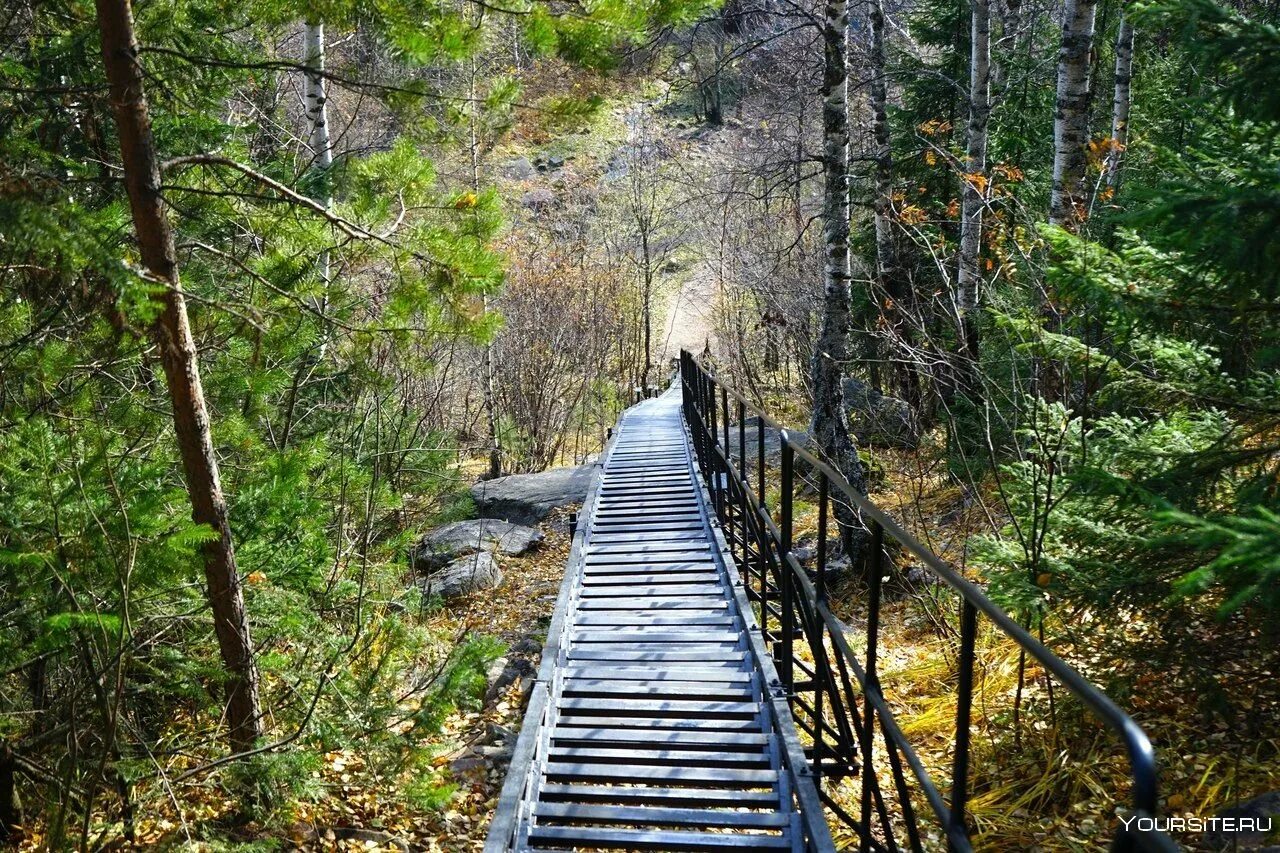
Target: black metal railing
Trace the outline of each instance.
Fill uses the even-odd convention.
[[[971,780],[970,745],[979,621],[983,616],[1109,729],[1123,746],[1132,784],[1133,818],[1154,818],[1157,806],[1156,766],[1152,745],[1143,730],[1105,695],[1033,637],[981,591],[849,485],[848,481],[731,389],[685,351],[680,364],[683,411],[711,501],[750,598],[758,609],[760,630],[773,655],[799,731],[805,732],[812,771],[833,827],[843,826],[861,851],[927,850],[942,846],[959,851],[973,850],[968,814]],[[895,717],[878,678],[886,538],[913,556],[943,587],[954,593],[959,619],[954,678],[955,715],[951,738],[950,794],[945,798]],[[837,508],[864,528],[865,648],[860,656],[851,649],[847,626],[828,607],[828,526]],[[817,504],[815,555],[807,572],[793,550],[795,491],[800,485]],[[1153,831],[1151,820],[1117,821],[1111,849],[1119,851],[1176,851],[1166,835]],[[875,753],[882,748],[889,779],[881,780]],[[772,472],[767,448],[774,430],[778,444]],[[766,500],[772,487],[780,489],[777,501]],[[752,447],[748,448],[748,424],[754,425]],[[921,799],[927,806],[923,815],[916,813]]]

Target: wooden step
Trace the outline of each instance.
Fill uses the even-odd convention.
[[[563,803],[548,803],[535,807],[534,814],[540,824],[615,824],[639,826],[755,828],[785,828],[789,822],[788,816],[774,812],[758,812],[693,808],[681,808]]]

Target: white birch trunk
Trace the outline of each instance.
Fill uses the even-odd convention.
[[[1107,165],[1107,184],[1114,190],[1119,188],[1121,160],[1127,144],[1131,103],[1131,85],[1134,48],[1134,29],[1128,14],[1124,14],[1119,28],[1115,45],[1115,65],[1113,111],[1111,142]]]
[[[979,262],[984,207],[987,199],[986,163],[990,106],[990,0],[971,0],[971,32],[970,99],[959,249],[959,259],[955,297],[961,358],[967,363],[962,372],[972,378],[975,371],[978,348],[975,313],[979,303],[982,277]]]
[[[324,74],[325,66],[325,35],[323,23],[307,21],[304,26],[304,105],[308,131],[308,140],[312,155],[312,167],[321,172],[321,190],[314,194],[315,200],[323,204],[327,209],[333,207],[328,172],[333,163],[333,152],[328,119],[326,82]],[[327,313],[329,288],[331,277],[331,252],[324,248],[317,259],[318,272],[324,292],[318,306],[322,314]],[[329,337],[327,327],[323,330],[318,356],[321,360],[325,357]]]
[[[869,92],[872,115],[874,178],[874,221],[876,256],[876,291],[874,295],[884,321],[888,350],[885,354],[892,364],[891,377],[896,393],[915,408],[919,405],[919,384],[912,352],[913,336],[909,327],[915,304],[909,281],[901,273],[893,230],[893,189],[894,167],[887,110],[888,100],[885,35],[886,25],[882,0],[871,0],[868,13],[871,74]]]
[[[323,23],[306,22],[304,29],[304,58],[305,74],[304,103],[308,128],[308,138],[315,166],[321,169],[327,169],[332,165],[333,159],[327,112],[327,99],[325,73],[325,35]]]
[[[1057,86],[1054,133],[1055,137],[1055,151],[1050,212],[1050,223],[1069,228],[1077,227],[1087,207],[1084,183],[1088,137],[1088,108],[1090,69],[1090,54],[1092,49],[1097,0],[1066,0],[1057,73]]]
[[[824,175],[823,240],[825,252],[823,310],[811,365],[813,408],[811,432],[820,451],[859,491],[866,493],[865,476],[848,425],[842,385],[843,371],[849,359],[850,338],[851,262],[849,243],[849,133],[847,111],[848,67],[848,24],[845,0],[827,0],[823,31],[825,62],[823,84],[823,157]],[[847,509],[837,514],[850,558],[854,558],[861,539],[855,518]]]

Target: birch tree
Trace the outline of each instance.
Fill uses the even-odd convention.
[[[1135,31],[1129,14],[1123,13],[1115,44],[1115,66],[1112,129],[1106,169],[1107,184],[1113,191],[1118,190],[1120,182],[1120,169],[1123,153],[1127,146],[1131,100],[1131,86]]]
[[[892,373],[899,395],[917,408],[919,403],[919,381],[914,368],[911,350],[912,335],[906,321],[915,306],[914,295],[900,267],[893,231],[893,209],[894,167],[887,110],[888,100],[885,22],[883,0],[871,0],[868,11],[871,74],[869,94],[873,120],[874,204],[874,223],[876,254],[876,295],[881,314],[885,318],[891,351],[898,361]]]
[[[847,111],[848,69],[848,20],[844,0],[828,0],[823,23],[824,68],[823,81],[823,194],[824,296],[819,333],[810,364],[813,405],[811,433],[822,455],[842,473],[859,492],[866,493],[865,474],[850,431],[844,404],[842,373],[849,358],[851,261],[849,243],[849,133]],[[849,558],[854,559],[854,521],[846,507],[841,522]]]
[[[173,236],[161,190],[160,166],[155,147],[129,0],[96,0],[103,58],[117,130],[124,177],[143,271],[160,289],[160,314],[148,330],[165,371],[176,437],[195,523],[209,526],[214,535],[202,546],[207,593],[223,665],[226,671],[226,715],[230,745],[236,753],[251,750],[263,731],[253,644],[241,587],[200,374],[198,359],[178,272]]]
[[[1090,56],[1093,44],[1097,0],[1066,0],[1057,72],[1054,131],[1055,154],[1053,163],[1050,223],[1069,228],[1077,228],[1086,206],[1084,183],[1088,137],[1088,104],[1090,92]]]
[[[970,381],[975,378],[978,353],[978,337],[975,318],[980,296],[981,274],[979,263],[982,241],[982,223],[988,183],[986,164],[990,102],[990,0],[971,0],[971,34],[970,97],[960,230],[958,275],[956,281],[955,303],[958,321],[959,352],[965,364],[963,371]],[[966,391],[973,393],[978,389],[971,387]]]
[[[318,173],[312,197],[329,211],[332,207],[331,177],[329,173],[333,163],[333,150],[328,118],[325,72],[325,31],[323,22],[307,21],[304,25],[304,104],[309,146],[312,158],[311,167]],[[322,312],[327,309],[331,275],[331,254],[329,248],[323,248],[316,259],[322,290],[319,306]],[[327,345],[327,333],[321,340],[317,358],[323,359]]]

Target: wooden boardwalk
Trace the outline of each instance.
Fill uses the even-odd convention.
[[[826,850],[832,845],[774,667],[763,647],[735,566],[709,510],[683,426],[678,391],[631,408],[622,421],[583,510],[538,679],[485,850]]]

